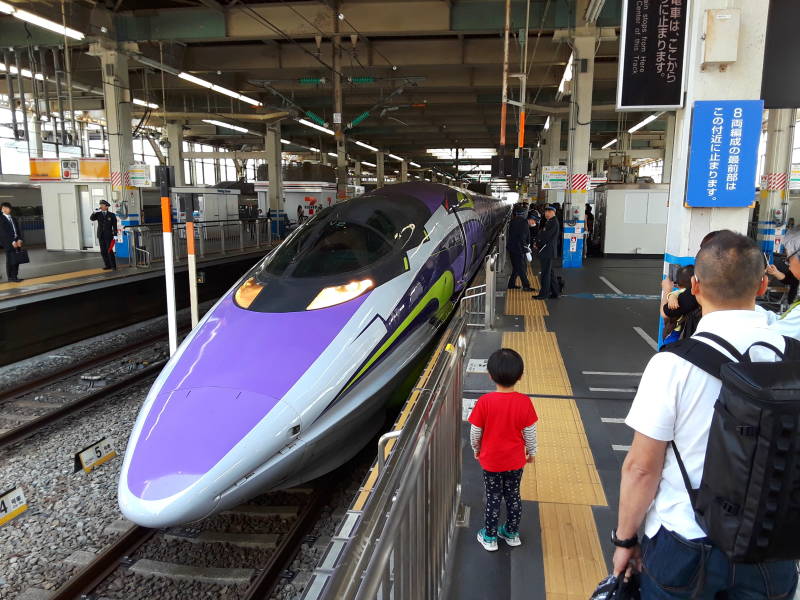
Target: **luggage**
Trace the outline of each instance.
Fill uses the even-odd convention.
[[[625,581],[623,577],[617,577],[612,574],[602,580],[590,598],[590,600],[640,600],[640,582],[638,573],[633,573],[629,580]]]
[[[12,262],[16,265],[26,264],[30,262],[29,256],[27,250],[23,248],[18,248],[11,251]]]
[[[722,387],[714,408],[700,487],[693,490],[676,444],[672,444],[698,523],[713,543],[735,562],[755,563],[767,561],[800,559],[800,342],[787,337],[784,353],[764,342],[753,344],[773,350],[781,362],[752,362],[749,355],[752,346],[742,355],[723,338],[707,332],[694,335],[710,339],[728,351],[738,362],[699,340],[691,338],[669,345],[664,351],[674,353],[721,380]]]

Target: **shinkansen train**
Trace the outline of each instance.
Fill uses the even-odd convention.
[[[331,471],[354,456],[383,425],[389,393],[410,373],[416,359],[445,323],[506,220],[511,204],[461,189],[430,183],[404,183],[384,187],[325,209],[299,228],[260,262],[218,301],[180,346],[152,386],[131,433],[118,486],[119,505],[127,518],[146,527],[163,527],[193,521],[230,508],[264,491],[297,485]]]

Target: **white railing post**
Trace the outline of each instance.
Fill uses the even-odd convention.
[[[494,328],[496,296],[496,270],[497,254],[486,257],[485,278],[486,291],[485,296],[485,327],[490,330]]]

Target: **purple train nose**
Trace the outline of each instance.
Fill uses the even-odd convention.
[[[132,455],[127,473],[127,485],[132,494],[144,500],[158,500],[177,494],[192,485],[219,462],[232,449],[274,408],[278,400],[258,393],[218,387],[189,388],[159,395],[151,407]],[[285,410],[281,410],[282,420],[291,421]],[[290,423],[274,423],[281,429],[288,428]]]

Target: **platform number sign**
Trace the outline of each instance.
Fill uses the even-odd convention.
[[[65,159],[61,161],[61,178],[66,180],[73,179],[79,179],[80,172],[79,171],[79,161],[76,159]]]
[[[76,471],[82,470],[87,473],[98,467],[118,455],[113,447],[112,441],[106,437],[85,448],[76,454],[75,461]]]
[[[28,509],[27,504],[22,488],[15,487],[0,495],[0,525],[3,525],[21,514]]]

